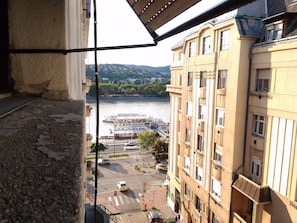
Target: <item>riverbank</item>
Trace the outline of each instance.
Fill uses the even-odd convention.
[[[137,101],[150,102],[154,101],[159,102],[169,102],[170,100],[170,98],[168,97],[151,97],[139,95],[137,96],[119,96],[115,97],[109,96],[100,96],[99,99],[100,100],[99,102],[100,104],[100,101],[129,101]],[[88,96],[87,95],[86,100],[89,103],[95,103],[96,101],[96,97]]]

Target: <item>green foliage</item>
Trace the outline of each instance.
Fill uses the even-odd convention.
[[[146,96],[165,97],[169,97],[168,92],[166,92],[166,84],[162,83],[158,83],[142,84],[139,85],[135,84],[118,84],[100,83],[99,86],[99,95],[114,95],[114,94],[126,96],[138,94],[139,95]],[[96,85],[92,83],[89,93],[90,96],[95,96],[96,94]]]
[[[152,147],[153,148],[152,153],[152,154],[157,162],[163,161],[168,159],[168,143],[166,141],[159,139],[155,141]]]
[[[138,141],[141,147],[145,149],[147,149],[154,144],[155,141],[157,137],[157,133],[155,132],[145,131],[137,134],[138,138]]]
[[[101,143],[99,143],[98,146],[98,151],[104,151],[105,150],[105,146]],[[90,146],[91,152],[91,153],[94,152],[96,152],[96,143],[92,143],[91,148]]]

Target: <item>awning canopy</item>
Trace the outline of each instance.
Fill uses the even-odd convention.
[[[238,177],[233,184],[232,187],[250,199],[258,204],[263,204],[272,202],[271,201],[270,190],[268,186],[260,186],[255,183],[249,179],[243,176],[244,175],[239,175]]]
[[[256,0],[227,0],[214,7],[209,10],[207,10],[193,18],[184,23],[177,26],[171,30],[163,34],[159,35],[156,32],[156,30],[194,5],[200,2],[201,0],[126,0],[137,16],[153,38],[155,42],[157,42],[172,36],[202,23],[220,15],[224,13],[232,10]],[[212,4],[214,4],[212,0],[203,0],[204,1],[208,1]]]

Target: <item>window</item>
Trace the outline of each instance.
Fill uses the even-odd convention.
[[[220,127],[224,127],[225,111],[224,109],[216,109],[216,125]]]
[[[221,164],[222,160],[222,149],[219,145],[215,144],[214,147],[214,155],[213,160],[218,163]]]
[[[265,37],[265,41],[271,41],[275,40],[280,39],[282,38],[283,30],[283,24],[281,23],[277,23],[279,24],[273,24],[266,27]]]
[[[205,88],[206,86],[206,79],[207,73],[208,72],[204,71],[200,73],[200,88]]]
[[[220,49],[221,50],[228,50],[230,47],[230,30],[224,30],[226,31],[222,31],[221,34]]]
[[[263,137],[265,136],[266,120],[265,116],[259,115],[253,115],[253,134],[255,134],[259,136],[263,136]]]
[[[197,42],[193,41],[189,43],[189,57],[191,57],[195,56],[196,50],[196,43]]]
[[[189,101],[187,103],[187,107],[186,110],[187,108],[186,112],[187,117],[188,116],[192,116],[192,103],[193,102]]]
[[[259,92],[268,92],[269,90],[270,74],[270,70],[268,69],[262,69],[257,71],[257,76],[256,91]]]
[[[188,72],[188,77],[187,86],[192,86],[193,78],[193,72]]]
[[[190,170],[190,157],[189,157],[185,155],[184,156],[184,166],[185,172],[186,170],[189,174]]]
[[[252,156],[251,161],[251,169],[250,167],[251,178],[254,182],[259,183],[260,183],[261,179],[261,168],[262,166],[260,158],[256,157],[257,156]]]
[[[184,74],[180,74],[179,79],[179,85],[181,86],[182,85],[183,75]]]
[[[196,173],[195,177],[197,181],[201,184],[202,184],[203,174],[203,169],[200,167],[196,165]]]
[[[212,223],[221,223],[221,222],[220,218],[213,213],[212,214]]]
[[[210,39],[211,41],[210,36],[206,36],[208,37],[204,37],[203,40],[203,52],[201,53],[205,54],[209,54],[211,51],[210,44],[210,42],[211,44]]]
[[[214,198],[220,199],[221,193],[221,183],[217,180],[214,178],[212,178],[212,194],[216,197]]]
[[[198,212],[202,212],[203,210],[203,203],[201,199],[196,195],[195,196],[195,207]]]
[[[274,39],[273,36],[274,31],[272,26],[270,29],[269,27],[266,31],[266,41],[271,41]]]
[[[190,198],[190,190],[189,186],[185,183],[185,189],[184,193],[186,197]]]
[[[199,135],[198,136],[198,144],[197,142],[198,146],[197,150],[202,153],[204,152],[204,141],[203,136]]]
[[[206,118],[206,114],[207,114],[206,108],[207,110],[206,105],[199,105],[199,118],[200,120],[204,120],[205,122]]]
[[[186,129],[186,136],[185,141],[186,143],[190,143],[190,129]]]
[[[218,80],[217,89],[226,89],[226,82],[227,74],[227,70],[219,70],[218,75]]]
[[[178,59],[179,61],[183,61],[183,57],[184,55],[182,51],[179,51],[178,54]]]

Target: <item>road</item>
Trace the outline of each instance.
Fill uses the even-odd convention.
[[[98,183],[98,194],[100,202],[107,203],[107,202],[119,209],[121,213],[126,213],[137,210],[141,210],[141,200],[143,195],[149,187],[160,185],[164,182],[166,175],[157,172],[154,167],[154,161],[151,155],[140,155],[139,151],[135,151],[127,157],[111,160],[111,164],[103,165],[99,166]],[[117,182],[121,180],[125,180],[129,188],[129,190],[125,192],[119,192],[116,186]],[[94,181],[89,181],[87,184],[87,189],[90,195],[94,195]]]

